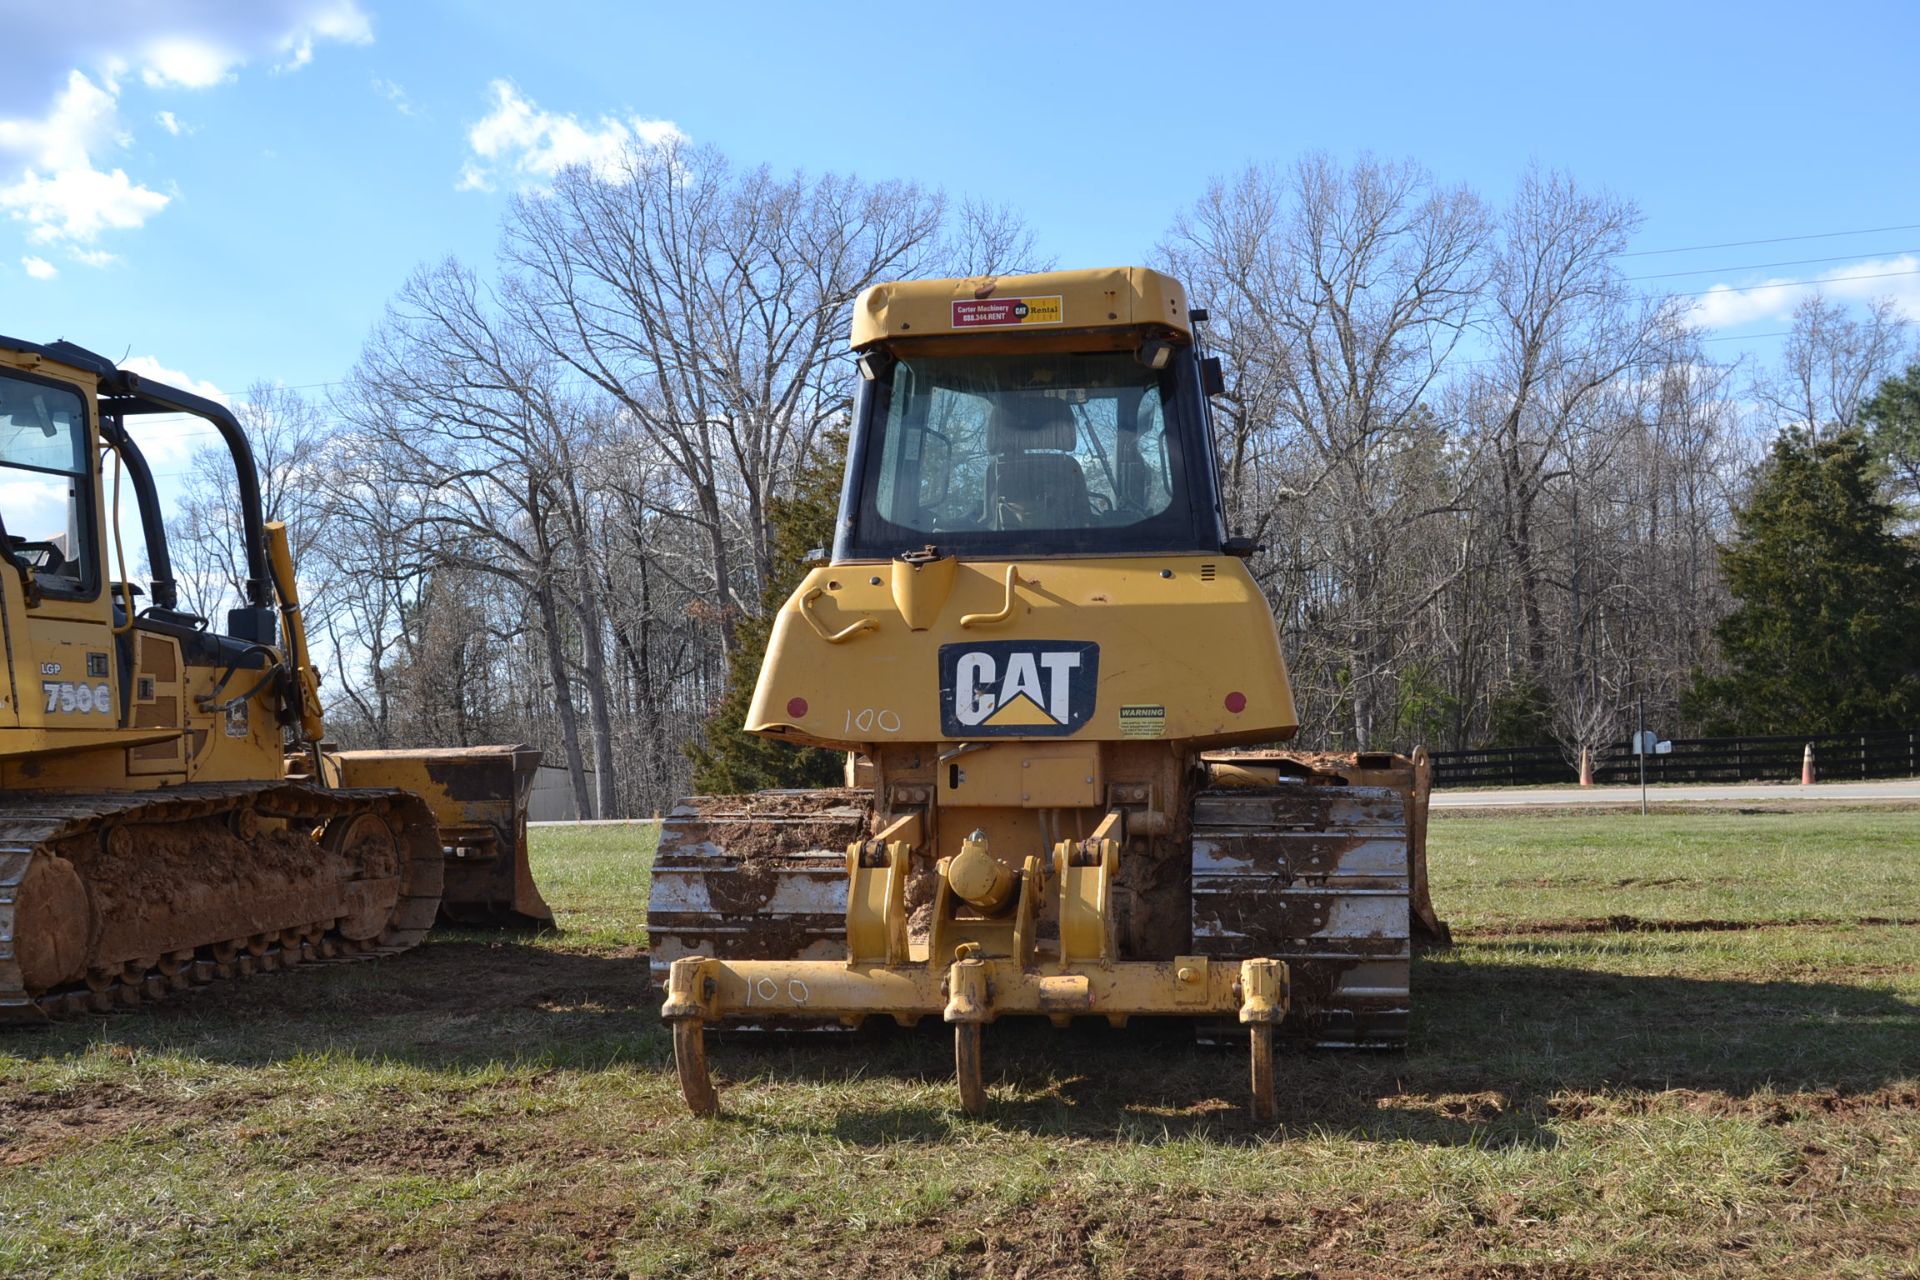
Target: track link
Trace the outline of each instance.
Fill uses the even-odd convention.
[[[48,1019],[139,1005],[200,984],[276,971],[309,961],[347,961],[396,954],[419,944],[434,921],[442,891],[443,853],[433,815],[424,802],[408,792],[385,789],[325,789],[294,781],[189,784],[150,792],[74,793],[12,793],[0,798],[0,1023],[42,1023]],[[212,936],[170,939],[173,945],[151,956],[122,958],[88,952],[86,977],[30,992],[22,975],[21,950],[35,941],[19,935],[21,892],[36,861],[89,842],[130,841],[137,855],[139,839],[157,830],[178,839],[208,820],[225,821],[239,832],[257,831],[259,819],[285,819],[288,829],[321,832],[369,813],[381,816],[397,845],[399,885],[386,920],[372,936],[348,936],[340,930],[344,918],[328,909],[312,918],[257,928],[212,929]],[[219,869],[237,882],[249,874],[249,866],[234,865]],[[90,947],[100,943],[99,909],[93,907]],[[88,884],[88,903],[95,903],[101,886]],[[229,921],[235,925],[264,925],[256,919]]]

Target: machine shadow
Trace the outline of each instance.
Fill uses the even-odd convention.
[[[1279,1058],[1278,1125],[1257,1127],[1244,1117],[1245,1051],[1234,1027],[1227,1048],[1202,1047],[1183,1021],[1140,1022],[1121,1030],[1088,1020],[1063,1030],[1021,1019],[987,1027],[985,1064],[992,1102],[981,1121],[963,1118],[951,1093],[952,1037],[937,1021],[910,1030],[877,1021],[852,1034],[714,1032],[708,1052],[730,1123],[826,1134],[861,1145],[934,1138],[981,1123],[1012,1131],[1150,1142],[1196,1139],[1251,1144],[1309,1130],[1371,1140],[1493,1146],[1554,1143],[1554,1120],[1605,1105],[1638,1106],[1663,1091],[1690,1090],[1695,1104],[1732,1110],[1768,1106],[1779,1094],[1867,1094],[1920,1072],[1920,1007],[1890,991],[1842,983],[1635,976],[1542,962],[1553,945],[1514,940],[1419,957],[1413,1046],[1403,1054],[1289,1050]],[[516,941],[445,940],[382,962],[314,968],[208,988],[124,1015],[80,1019],[7,1037],[6,1050],[21,1057],[64,1058],[110,1045],[254,1067],[336,1053],[455,1071],[534,1066],[581,1070],[636,1067],[671,1072],[671,1051],[642,952],[583,956]],[[836,1093],[877,1083],[940,1085],[928,1102],[865,1106],[872,1095],[800,1108],[741,1103],[741,1085],[819,1084]]]
[[[1245,1052],[1232,1027],[1228,1047],[1204,1048],[1184,1023],[1142,1022],[1121,1030],[1086,1021],[1062,1032],[1032,1020],[991,1025],[984,1062],[992,1099],[984,1124],[1036,1134],[1157,1142],[1204,1136],[1215,1142],[1258,1143],[1279,1133],[1322,1132],[1367,1140],[1498,1146],[1554,1144],[1556,1120],[1607,1109],[1644,1110],[1662,1093],[1688,1109],[1782,1117],[1796,1105],[1788,1095],[1820,1094],[1826,1106],[1910,1080],[1920,1071],[1920,1006],[1889,991],[1839,983],[1634,976],[1530,961],[1527,943],[1424,956],[1416,962],[1417,1009],[1412,1047],[1401,1054],[1294,1049],[1278,1060],[1278,1125],[1256,1126],[1244,1116]],[[791,1046],[776,1038],[716,1037],[710,1056],[719,1079],[843,1083],[884,1075],[944,1081],[953,1061],[946,1029],[929,1023],[914,1032],[880,1027],[850,1052],[835,1045]],[[950,1105],[854,1110],[785,1122],[861,1144],[942,1136],[968,1122]]]
[[[358,963],[305,965],[287,972],[198,988],[122,1013],[71,1019],[8,1038],[7,1050],[22,1057],[65,1057],[106,1043],[139,1053],[176,1053],[215,1062],[254,1067],[333,1054],[457,1071],[505,1065],[592,1068],[618,1063],[671,1064],[670,1040],[659,1021],[644,950],[603,956],[564,952],[533,944],[522,934],[495,936],[470,934],[437,937],[403,955]]]

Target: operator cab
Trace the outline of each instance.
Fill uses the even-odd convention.
[[[29,565],[42,592],[67,597],[91,596],[97,584],[90,535],[94,525],[88,423],[84,401],[71,386],[22,374],[0,374],[0,544],[0,553],[9,563]]]
[[[866,343],[835,561],[887,559],[928,547],[967,558],[1218,553],[1224,546],[1201,354],[1193,343],[1183,302],[1177,305],[1178,323],[1128,315],[1095,301],[1119,322],[1036,332],[958,332],[968,300],[953,301],[948,332],[927,334],[902,316],[941,313],[910,283],[856,310],[856,342],[863,324],[873,333]],[[1073,317],[1079,299],[1058,284],[1065,297],[1033,298],[1038,313]],[[1142,293],[1166,278],[1134,268],[1113,273]]]
[[[276,644],[276,612],[271,588],[259,484],[249,443],[237,419],[226,406],[139,377],[95,353],[65,341],[42,345],[0,335],[0,351],[18,357],[18,366],[0,367],[0,568],[19,575],[25,596],[87,602],[110,588],[116,628],[127,626],[126,612],[137,596],[151,601],[136,611],[140,625],[197,633],[209,631],[209,620],[181,610],[155,478],[133,436],[131,424],[143,416],[178,415],[200,419],[223,439],[232,457],[245,575],[239,607],[229,610],[225,635],[207,632],[213,642],[231,638],[241,646]],[[121,506],[117,493],[102,511],[105,455],[114,455],[127,483],[127,506],[136,514],[150,577],[148,592],[103,570],[126,556],[117,542]],[[82,384],[54,374],[61,366],[97,380],[97,397],[86,396]]]

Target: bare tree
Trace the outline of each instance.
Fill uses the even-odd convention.
[[[213,620],[244,598],[247,570],[234,459],[224,445],[196,449],[189,466],[183,496],[167,523],[167,538],[185,609]],[[266,519],[285,521],[296,565],[309,574],[302,555],[310,542],[316,522],[313,482],[315,457],[329,429],[324,415],[296,392],[274,383],[256,382],[234,410],[251,446]],[[303,582],[316,589],[320,585],[303,576]]]
[[[952,229],[945,235],[938,257],[938,271],[960,277],[979,277],[1047,271],[1054,268],[1054,258],[1040,254],[1032,229],[1011,205],[990,203],[970,198],[960,201]]]
[[[1509,557],[1525,634],[1523,680],[1536,683],[1547,680],[1549,637],[1542,600],[1549,558],[1541,546],[1540,507],[1551,487],[1574,482],[1582,455],[1608,446],[1618,422],[1609,403],[1623,380],[1655,362],[1670,305],[1636,298],[1615,264],[1640,218],[1633,206],[1606,193],[1583,191],[1569,175],[1533,169],[1524,174],[1494,249],[1487,336],[1494,353],[1470,375],[1469,413],[1492,470],[1500,543]],[[1580,588],[1577,566],[1571,590]]]
[[[860,289],[882,278],[913,274],[938,240],[943,201],[908,183],[867,184],[839,176],[777,178],[766,167],[736,174],[717,151],[673,143],[632,146],[611,178],[579,167],[560,173],[551,194],[516,200],[503,251],[512,272],[507,291],[516,318],[552,358],[572,367],[615,402],[648,442],[677,468],[691,503],[662,511],[700,527],[708,542],[711,593],[729,607],[746,608],[768,570],[767,496],[810,445],[821,424],[846,409],[846,374],[832,367],[845,331],[846,309]],[[736,568],[735,523],[747,555],[747,577]]]
[[[425,554],[445,565],[498,577],[536,605],[568,764],[582,814],[597,812],[587,790],[568,641],[571,636],[584,656],[583,684],[591,717],[599,811],[610,814],[617,800],[601,609],[587,565],[592,534],[581,463],[597,415],[563,384],[563,368],[489,303],[475,274],[451,260],[413,275],[364,350],[341,408],[356,430],[377,438],[393,470],[382,482],[414,489],[419,513],[410,526],[393,533],[418,540]]]
[[[1893,298],[1880,298],[1868,305],[1865,316],[1856,318],[1846,307],[1816,292],[1797,305],[1779,368],[1761,374],[1755,381],[1754,396],[1772,417],[1774,428],[1803,424],[1816,439],[1826,432],[1849,429],[1857,423],[1860,407],[1883,380],[1897,372],[1905,351],[1909,322]]]
[[[326,424],[286,394],[257,388],[246,415],[259,441],[271,510],[290,518],[342,733],[382,745],[517,735],[565,759],[585,812],[649,812],[668,805],[688,780],[681,745],[723,691],[735,616],[758,607],[769,566],[767,511],[825,426],[848,412],[851,372],[842,350],[851,302],[868,283],[924,273],[998,275],[1048,267],[1015,210],[885,183],[735,169],[711,149],[636,146],[612,173],[571,172],[511,209],[499,273],[484,277],[450,262],[420,271],[398,295]],[[1282,628],[1307,744],[1358,747],[1558,741],[1570,752],[1620,736],[1643,697],[1651,715],[1674,724],[1692,672],[1714,663],[1713,628],[1728,606],[1715,552],[1762,438],[1782,424],[1846,426],[1901,352],[1905,322],[1885,303],[1860,314],[1820,298],[1802,307],[1782,357],[1746,394],[1675,305],[1635,294],[1615,264],[1638,218],[1631,204],[1554,171],[1529,170],[1501,216],[1413,164],[1310,156],[1289,167],[1254,167],[1211,186],[1165,236],[1158,255],[1212,314],[1202,339],[1227,361],[1231,381],[1212,404],[1231,524],[1265,544],[1252,563]],[[179,527],[209,612],[242,574],[221,467],[206,461]]]
[[[1418,165],[1361,159],[1349,167],[1313,154],[1285,174],[1251,169],[1230,187],[1219,183],[1175,228],[1166,254],[1211,308],[1221,308],[1225,333],[1240,359],[1229,417],[1229,480],[1260,533],[1272,528],[1279,557],[1273,585],[1283,617],[1338,655],[1319,669],[1332,682],[1321,690],[1323,705],[1341,707],[1356,746],[1372,745],[1402,644],[1406,615],[1437,588],[1403,571],[1427,521],[1454,506],[1449,482],[1430,488],[1395,482],[1405,469],[1444,472],[1452,434],[1431,403],[1443,366],[1467,330],[1485,273],[1486,210],[1465,188],[1442,188]],[[1256,503],[1246,497],[1256,457],[1271,460]]]

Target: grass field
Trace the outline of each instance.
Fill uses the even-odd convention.
[[[727,1116],[707,1122],[683,1114],[643,961],[647,841],[632,827],[539,832],[535,866],[563,931],[531,939],[449,934],[390,962],[304,970],[196,993],[140,1013],[0,1036],[0,1274],[35,1276],[1318,1276],[1913,1275],[1920,1272],[1920,811],[1441,818],[1432,831],[1435,896],[1458,945],[1417,962],[1415,1046],[1402,1056],[1292,1055],[1281,1060],[1281,1124],[1258,1129],[1241,1118],[1243,1059],[1168,1031],[994,1026],[987,1032],[993,1112],[970,1121],[954,1105],[950,1042],[938,1029],[791,1041],[713,1040]]]

